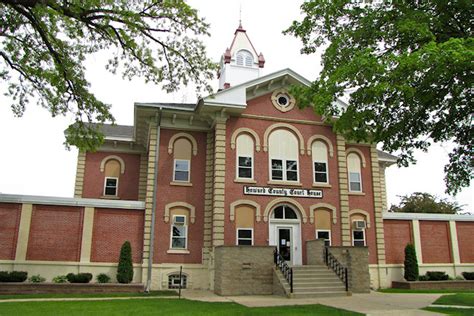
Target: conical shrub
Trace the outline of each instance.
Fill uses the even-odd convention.
[[[417,280],[419,276],[419,272],[415,248],[413,244],[408,244],[405,248],[404,272],[404,278],[408,281],[415,281]]]
[[[121,248],[120,255],[117,272],[117,281],[120,283],[130,283],[133,278],[133,264],[132,259],[131,246],[129,241],[125,241]]]

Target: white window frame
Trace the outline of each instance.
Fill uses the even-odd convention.
[[[250,237],[251,242],[251,246],[255,245],[254,244],[254,232],[253,228],[237,228],[236,231],[236,245],[239,245],[239,238],[239,234],[238,234],[240,230],[250,230],[251,232],[251,239]],[[245,240],[249,240],[249,238],[240,238],[240,239]],[[249,245],[244,245],[247,246]],[[244,246],[243,244],[242,246]]]
[[[106,196],[111,196],[109,197],[116,196],[114,197],[118,196],[119,182],[119,178],[117,177],[105,177],[104,182],[103,195]],[[106,194],[107,183],[107,179],[112,179],[116,180],[115,193],[114,195],[110,194]]]
[[[254,157],[250,156],[242,155],[236,155],[236,179],[243,180],[253,180],[254,178]],[[245,158],[250,158],[251,160],[251,164],[250,168],[251,172],[251,177],[249,178],[244,177],[240,177],[239,170],[241,168],[239,164],[239,159],[240,157]],[[250,167],[241,167],[247,169]]]
[[[313,177],[314,183],[321,184],[329,184],[329,173],[328,162],[324,162],[315,160],[313,160]],[[325,171],[326,177],[326,182],[320,182],[316,180],[316,172],[315,163],[324,163],[326,167],[326,173]],[[318,171],[318,173],[323,173]]]
[[[175,281],[179,280],[179,273],[174,273],[169,275],[168,276],[168,289],[178,289],[179,287],[179,283],[175,285],[174,282]],[[181,280],[181,288],[184,289],[187,287],[187,275],[183,274],[182,273]],[[171,283],[172,283],[172,287],[170,287],[170,283]],[[170,279],[172,279],[172,281],[170,282]]]
[[[299,170],[300,172],[299,164],[299,160],[287,159],[282,158],[278,157],[269,157],[269,168],[270,180],[272,181],[291,182],[298,183],[299,181]],[[272,164],[272,160],[281,160],[282,162],[282,179],[273,179],[273,175],[272,170],[273,172]],[[287,171],[288,173],[287,166],[287,161],[296,161],[296,165],[297,169],[296,174],[297,177],[296,180],[288,180],[287,177]]]
[[[364,239],[363,237],[364,246],[368,245],[366,243],[366,233],[365,229],[352,229],[352,246],[355,246],[355,241],[356,241],[354,237],[354,232],[357,231],[361,231],[363,234]],[[357,241],[362,241],[361,239],[357,239]]]
[[[174,159],[173,170],[173,181],[176,182],[190,183],[191,167],[191,161],[186,159]],[[177,161],[186,162],[188,163],[188,170],[180,170],[176,170],[176,163]],[[185,171],[188,173],[188,177],[187,180],[177,180],[176,177],[176,171],[185,172]]]
[[[349,192],[363,192],[362,187],[362,176],[361,172],[352,172],[348,171],[349,188]],[[359,182],[357,182],[351,181],[350,176],[351,173],[360,175],[359,176]],[[360,185],[360,190],[352,190],[351,187],[351,183],[359,183]]]
[[[172,221],[170,227],[170,244],[169,249],[178,250],[187,250],[188,248],[188,233],[187,216],[185,215],[173,215]],[[185,219],[185,223],[182,225],[178,225],[180,226],[184,226],[185,230],[185,234],[184,238],[185,242],[185,247],[183,248],[177,248],[173,247],[173,238],[175,238],[173,235],[173,228],[175,225],[175,218],[177,217],[184,217]],[[178,238],[182,238],[180,237],[175,237]]]
[[[321,239],[319,238],[318,237],[318,233],[321,232],[327,232],[329,237],[330,238],[324,240],[330,241],[329,242],[329,246],[333,245],[332,244],[331,235],[331,230],[325,229],[316,229],[315,235],[316,233],[316,239]]]

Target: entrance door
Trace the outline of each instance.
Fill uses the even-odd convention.
[[[278,238],[278,248],[279,252],[285,261],[291,262],[292,260],[292,231],[291,227],[278,227],[278,234],[277,232]]]

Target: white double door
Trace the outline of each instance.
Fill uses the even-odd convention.
[[[302,265],[302,258],[301,235],[300,223],[290,222],[279,222],[274,221],[269,223],[269,245],[276,246],[279,252],[283,257],[288,262],[293,265]]]

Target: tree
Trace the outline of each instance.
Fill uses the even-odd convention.
[[[312,105],[316,112],[334,124],[334,129],[349,139],[374,143],[383,142],[383,149],[390,152],[399,151],[399,164],[405,166],[414,161],[413,153],[416,148],[426,151],[432,142],[453,142],[454,148],[449,154],[449,163],[444,167],[447,193],[455,194],[471,183],[473,162],[472,153],[474,135],[472,120],[474,109],[472,100],[474,45],[472,26],[472,0],[380,1],[368,4],[364,1],[342,0],[337,1],[309,0],[301,6],[304,16],[303,21],[296,21],[284,32],[300,38],[303,44],[302,53],[309,54],[325,49],[322,56],[322,70],[319,78],[308,88],[301,87],[293,89],[301,106]],[[350,92],[350,101],[346,107],[339,107],[334,101]]]
[[[413,244],[407,244],[405,248],[404,272],[404,278],[408,281],[415,281],[418,279],[419,275],[419,270],[416,256],[416,252],[415,248]]]
[[[131,250],[131,246],[129,241],[125,241],[121,248],[116,278],[119,283],[130,283],[133,279],[133,273],[134,275]]]
[[[392,205],[388,212],[418,213],[434,213],[451,214],[455,214],[461,211],[462,207],[456,202],[451,202],[445,199],[439,199],[432,195],[427,193],[415,192],[410,195],[401,196],[401,201],[399,205]]]
[[[27,106],[33,99],[51,112],[51,116],[73,114],[75,122],[67,129],[65,145],[75,145],[84,150],[94,150],[104,141],[98,126],[86,124],[95,121],[102,123],[108,121],[115,122],[109,106],[97,99],[90,91],[83,64],[87,56],[105,49],[111,56],[106,67],[111,73],[121,72],[124,77],[130,79],[135,76],[141,76],[148,82],[159,84],[168,92],[176,91],[181,84],[195,83],[198,91],[212,91],[208,81],[212,79],[215,66],[206,56],[205,48],[198,36],[208,35],[208,24],[198,16],[196,11],[181,0],[90,0],[86,1],[30,0],[0,0],[0,82],[6,82],[1,87],[12,100],[11,106],[15,115],[21,116]]]

